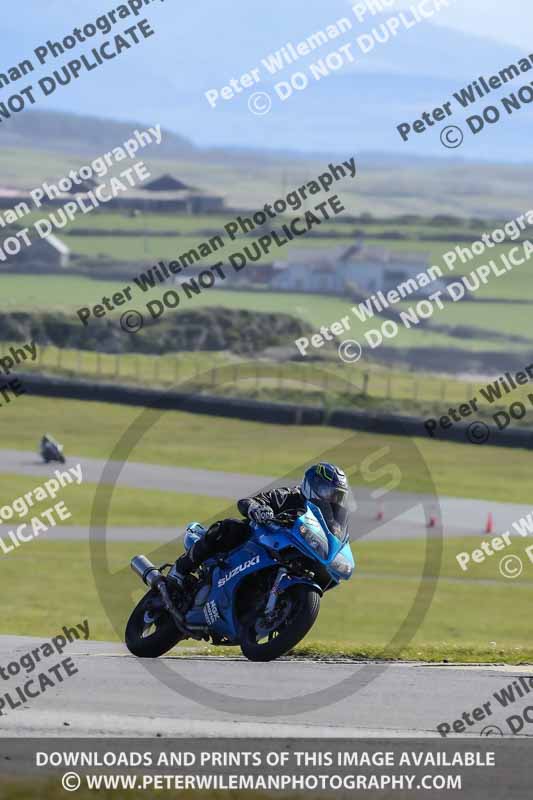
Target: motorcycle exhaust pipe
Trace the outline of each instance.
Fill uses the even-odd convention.
[[[145,584],[152,588],[157,588],[157,585],[164,579],[163,575],[148,558],[143,555],[140,555],[133,558],[130,563],[132,569],[141,579]]]
[[[164,576],[145,555],[134,556],[130,563],[132,569],[142,580],[145,584],[159,593],[166,609],[173,619],[177,627],[180,631],[185,632],[185,623],[183,617],[174,606],[168,592]]]

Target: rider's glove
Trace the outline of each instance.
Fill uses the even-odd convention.
[[[250,503],[248,510],[248,517],[253,521],[259,524],[264,524],[274,518],[274,513],[271,507],[266,505],[262,505],[258,503]]]

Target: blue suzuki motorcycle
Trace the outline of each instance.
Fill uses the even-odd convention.
[[[144,556],[135,556],[130,566],[150,589],[133,611],[126,627],[125,642],[131,653],[140,657],[157,658],[186,638],[210,641],[216,645],[240,646],[244,656],[253,661],[271,661],[290,651],[308,632],[316,620],[323,594],[351,577],[355,565],[348,539],[348,532],[340,539],[331,533],[319,508],[308,500],[306,512],[297,518],[281,515],[265,525],[251,523],[252,535],[246,543],[230,552],[208,560],[198,569],[198,578],[191,578],[190,591],[184,592],[173,579],[174,566],[167,564],[158,569]],[[186,549],[206,531],[198,522],[187,527],[185,539]]]

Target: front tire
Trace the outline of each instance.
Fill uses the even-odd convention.
[[[178,643],[183,637],[176,627],[172,618],[165,609],[151,610],[159,596],[156,591],[150,590],[139,602],[133,611],[128,621],[125,632],[125,642],[128,649],[133,655],[143,658],[156,658],[164,654]]]
[[[290,602],[291,607],[287,616],[280,626],[271,631],[268,635],[268,641],[260,641],[257,617],[242,624],[241,633],[241,649],[245,657],[252,661],[259,662],[267,662],[275,659],[285,654],[298,644],[311,629],[317,617],[320,607],[320,595],[316,590],[303,584],[299,584],[285,591],[279,601]]]

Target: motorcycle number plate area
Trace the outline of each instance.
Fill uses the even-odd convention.
[[[220,617],[217,605],[214,600],[211,600],[206,603],[204,607],[204,614],[206,621],[208,625],[213,625]]]

